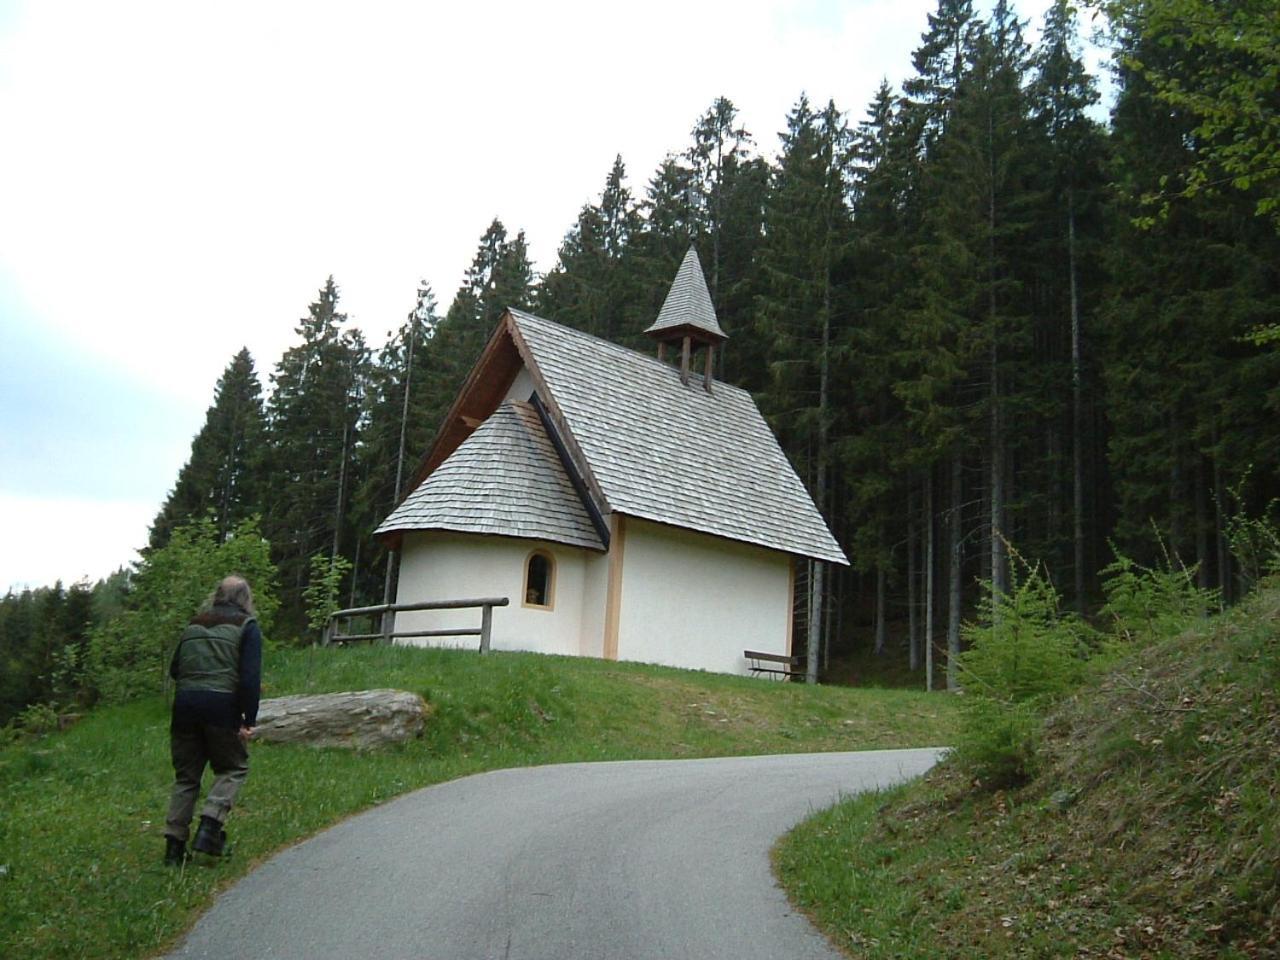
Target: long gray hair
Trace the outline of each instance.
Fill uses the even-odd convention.
[[[218,585],[209,599],[209,607],[224,606],[232,606],[238,608],[250,616],[256,616],[250,587],[246,580],[238,575],[231,575],[224,578]]]

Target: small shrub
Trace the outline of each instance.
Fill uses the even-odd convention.
[[[1142,566],[1116,550],[1116,560],[1101,571],[1106,602],[1101,610],[1102,617],[1110,619],[1110,634],[1105,645],[1113,652],[1127,653],[1134,648],[1144,647],[1160,639],[1176,634],[1220,605],[1219,591],[1199,588],[1195,581],[1196,568],[1174,563],[1167,555],[1163,568]]]
[[[1237,513],[1228,518],[1226,525],[1226,535],[1231,552],[1237,563],[1240,578],[1245,589],[1250,589],[1268,575],[1280,573],[1280,500],[1271,500],[1259,517],[1250,517],[1242,513]],[[1246,478],[1236,487],[1231,490],[1232,497],[1239,503],[1242,499]]]
[[[342,581],[352,568],[351,562],[338,554],[330,558],[319,552],[311,557],[309,582],[302,595],[307,610],[308,626],[318,637],[322,637],[330,617],[341,608],[339,597]]]
[[[1034,774],[1038,735],[1046,706],[1081,682],[1088,648],[1088,628],[1076,617],[1061,610],[1059,594],[1039,567],[1024,566],[1026,577],[1020,580],[1015,569],[1010,592],[997,594],[988,583],[981,607],[981,623],[964,628],[968,649],[959,657],[960,677],[964,693],[961,728],[956,750],[957,760],[983,782],[995,787],[1020,782]]]
[[[37,703],[29,706],[17,715],[14,726],[23,733],[34,736],[41,736],[58,730],[58,712],[51,704],[43,703]]]

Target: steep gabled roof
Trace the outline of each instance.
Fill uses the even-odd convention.
[[[657,318],[645,333],[658,339],[671,335],[689,333],[701,339],[717,342],[725,340],[727,336],[719,325],[696,250],[691,246],[679,269]]]
[[[605,549],[534,408],[529,403],[510,401],[502,404],[421,483],[376,530],[375,535],[392,535],[411,530],[440,530],[530,538],[601,550]]]
[[[682,384],[679,371],[654,358],[514,309],[509,311],[515,340],[536,381],[545,386],[543,401],[567,431],[569,446],[583,457],[582,472],[604,499],[604,509],[803,556],[847,564],[847,560],[748,392],[720,383],[711,394],[699,384]]]

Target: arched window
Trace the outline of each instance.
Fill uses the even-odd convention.
[[[550,610],[554,604],[555,560],[549,552],[542,550],[534,550],[528,557],[526,561],[523,605]]]

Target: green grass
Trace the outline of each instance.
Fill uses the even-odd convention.
[[[1045,727],[1040,774],[1019,789],[994,792],[976,785],[954,763],[944,762],[922,780],[879,796],[855,798],[806,820],[775,848],[775,868],[794,903],[806,912],[851,956],[871,958],[1065,958],[1072,957],[1229,958],[1280,957],[1280,589],[1273,588],[1221,617],[1142,652],[1062,705]]]
[[[226,886],[279,849],[343,818],[411,789],[490,769],[566,761],[683,757],[937,745],[950,740],[954,719],[951,701],[904,691],[818,687],[572,658],[374,647],[360,649],[275,651],[268,653],[264,697],[389,686],[421,692],[434,708],[423,737],[407,745],[365,753],[260,744],[253,747],[251,776],[228,826],[235,855],[214,867],[189,866],[178,872],[161,866],[163,819],[171,776],[168,762],[166,705],[158,698],[93,712],[68,731],[0,751],[0,958],[133,958],[153,955],[172,943]]]

